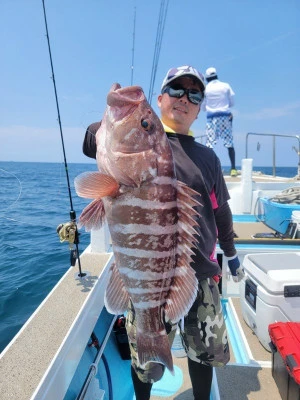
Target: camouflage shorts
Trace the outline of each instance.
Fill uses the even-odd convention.
[[[210,278],[199,282],[198,294],[196,299],[188,314],[184,319],[184,323],[180,324],[180,328],[183,345],[189,358],[197,362],[207,365],[216,367],[225,365],[229,360],[230,356],[226,328],[221,305],[218,286],[214,280]],[[132,365],[141,381],[146,382],[155,382],[162,378],[164,371],[164,365],[156,363],[148,363],[145,368],[141,368],[138,363],[136,344],[134,339],[136,330],[134,310],[130,306],[126,320],[126,327],[129,339],[130,348],[132,361]],[[169,334],[170,348],[174,339],[177,325],[173,325]]]

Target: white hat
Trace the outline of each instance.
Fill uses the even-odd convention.
[[[172,81],[180,77],[185,76],[191,76],[197,79],[201,86],[203,91],[205,90],[205,86],[203,74],[194,68],[190,66],[180,66],[182,67],[172,68],[168,71],[166,76],[163,81],[161,88],[162,89]]]
[[[208,78],[216,76],[217,74],[216,68],[212,67],[211,67],[207,69],[205,75],[206,78]]]

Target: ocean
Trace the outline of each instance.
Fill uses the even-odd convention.
[[[68,242],[60,243],[56,230],[58,225],[69,221],[71,209],[65,167],[63,163],[40,163],[0,162],[0,218],[1,224],[0,239],[0,352],[2,351],[63,275],[70,267],[70,254]],[[78,219],[83,208],[88,204],[89,200],[78,198],[75,192],[73,183],[76,176],[83,172],[97,169],[95,164],[73,164],[68,164],[68,170],[73,206]],[[297,167],[277,167],[276,172],[278,176],[292,177],[297,174]],[[80,254],[89,243],[90,235],[81,229],[79,247]],[[272,174],[272,168],[260,167],[254,169],[265,173]]]
[[[56,231],[58,225],[69,221],[71,209],[65,167],[63,163],[38,163],[0,162],[0,263],[0,352],[6,346],[62,276],[70,267],[70,254],[68,242],[60,243],[59,237]],[[79,198],[75,193],[73,181],[76,176],[85,171],[96,170],[96,164],[68,164],[68,170],[73,206],[78,219],[83,208],[88,204],[89,200]],[[81,229],[79,239],[79,251],[82,252],[88,244],[90,235]]]

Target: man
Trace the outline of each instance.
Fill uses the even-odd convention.
[[[223,139],[224,146],[228,148],[228,152],[231,165],[231,176],[236,178],[237,174],[235,163],[235,154],[232,131],[232,121],[233,117],[230,109],[234,104],[234,92],[228,83],[219,81],[215,67],[211,67],[206,70],[205,76],[207,83],[205,94],[205,99],[202,106],[202,109],[207,112],[206,134],[207,138],[206,146],[213,148],[219,138]]]
[[[217,282],[221,274],[221,270],[214,256],[217,237],[221,248],[229,259],[228,265],[236,282],[243,278],[243,274],[234,245],[234,234],[232,224],[232,215],[227,201],[229,196],[222,173],[219,159],[212,150],[195,141],[189,128],[198,116],[205,89],[204,78],[195,68],[188,66],[177,67],[169,70],[162,84],[161,93],[158,97],[158,105],[161,110],[161,119],[170,142],[173,153],[177,177],[181,181],[187,184],[201,195],[200,220],[199,234],[197,238],[197,247],[192,249],[195,253],[192,264],[199,282],[199,288],[196,300],[181,325],[181,335],[188,358],[188,366],[195,400],[209,400],[210,396],[213,366],[224,366],[229,360],[229,349]],[[126,327],[130,343],[132,362],[131,370],[136,400],[149,400],[152,384],[160,379],[164,372],[164,365],[157,363],[148,363],[144,369],[139,365],[137,357],[136,344],[134,340],[136,330],[134,309],[130,307],[128,311]],[[90,126],[87,131],[83,148],[84,154],[95,158],[95,145],[91,146],[86,139],[88,135]],[[166,323],[166,329],[170,334],[170,344],[174,337],[176,327]]]

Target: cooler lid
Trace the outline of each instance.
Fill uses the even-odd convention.
[[[300,383],[300,322],[278,322],[269,325],[268,329],[272,343],[276,346],[277,350],[280,354],[285,364],[287,369],[290,374],[299,385]]]
[[[279,293],[277,292],[283,293],[285,286],[292,285],[299,285],[300,289],[300,252],[287,252],[283,253],[259,253],[246,255],[244,259],[243,266],[246,272],[249,276],[251,278],[262,285],[268,292]]]

